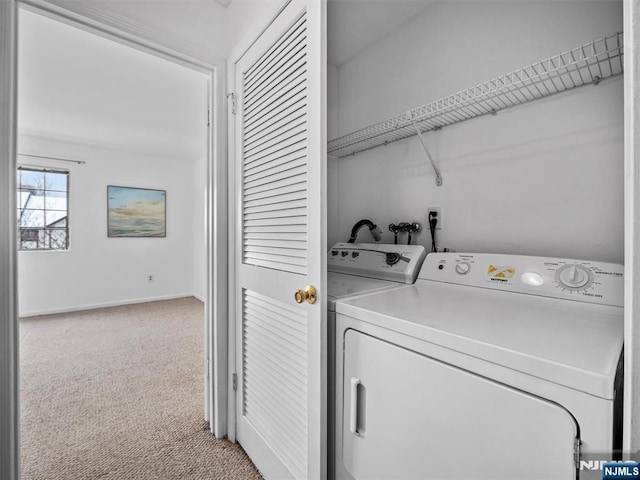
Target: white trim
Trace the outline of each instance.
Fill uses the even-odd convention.
[[[210,220],[210,227],[208,235],[208,252],[212,252],[207,259],[211,291],[209,293],[212,323],[215,327],[212,332],[211,340],[215,355],[212,362],[211,376],[213,383],[213,403],[211,415],[214,419],[213,432],[216,437],[221,438],[228,435],[228,348],[228,263],[229,256],[227,238],[228,224],[227,147],[228,143],[225,117],[227,113],[225,68],[222,64],[216,71],[211,98],[213,103],[212,108],[211,127],[217,134],[218,141],[212,145],[214,157],[218,160],[211,165],[210,179],[215,179],[215,188],[208,189],[211,212],[208,216]]]
[[[311,189],[312,181],[308,190],[309,197],[317,200],[309,212],[311,216],[320,219],[319,240],[315,245],[310,241],[308,249],[321,254],[309,259],[308,268],[320,272],[320,281],[318,285],[320,293],[320,326],[317,337],[324,340],[314,343],[310,343],[309,356],[317,359],[321,370],[315,374],[319,377],[310,376],[308,385],[309,393],[308,409],[310,421],[308,427],[311,432],[320,433],[319,438],[309,437],[309,453],[308,474],[310,478],[325,479],[329,478],[328,465],[329,438],[327,393],[329,389],[328,382],[328,346],[325,339],[328,339],[327,272],[327,209],[327,98],[327,0],[310,2],[308,9],[308,25],[308,33],[310,40],[309,53],[310,77],[315,81],[309,82],[310,98],[320,99],[319,112],[310,116],[308,127],[310,132],[321,132],[310,139],[315,139],[315,144],[309,143],[310,151],[318,151],[318,156],[310,169],[310,174],[319,176],[321,182]],[[310,453],[319,450],[320,454]]]
[[[211,113],[213,109],[212,101],[215,75],[211,75],[207,82],[207,121],[209,122],[206,139],[206,159],[205,174],[207,179],[204,198],[205,233],[204,243],[206,252],[205,259],[205,276],[206,280],[204,300],[205,311],[204,328],[204,349],[203,368],[205,372],[204,391],[204,419],[209,422],[211,432],[215,432],[215,416],[213,412],[213,387],[212,383],[214,376],[212,370],[213,363],[212,358],[214,354],[213,347],[213,323],[215,319],[212,308],[211,302],[206,301],[207,298],[213,299],[209,288],[212,284],[212,261],[210,252],[212,252],[211,243],[213,238],[211,221],[213,208],[211,201],[212,194],[210,186],[212,175],[212,136]]]
[[[237,371],[236,362],[236,304],[234,294],[227,294],[228,330],[227,346],[228,356],[227,395],[227,436],[230,441],[236,442],[236,393],[233,388],[233,374]],[[232,287],[231,292],[235,291],[236,280],[235,259],[238,253],[235,247],[236,243],[235,213],[238,203],[237,192],[230,191],[228,195],[228,212],[227,217],[230,222],[227,231],[227,242],[229,255],[227,284]],[[226,106],[228,131],[227,138],[228,163],[227,174],[227,185],[235,185],[235,172],[234,161],[236,153],[235,144],[235,115],[229,106],[229,102],[235,101],[228,96]],[[227,93],[233,93],[237,86],[235,80],[236,64],[228,61],[227,76],[227,85],[234,90]]]
[[[20,312],[20,318],[25,318],[37,316],[59,314],[113,307],[130,305],[148,303],[158,301],[169,300],[192,297],[204,302],[204,301],[192,293],[184,293],[180,294],[175,294],[152,297],[148,297],[119,301],[80,305],[71,307],[66,307],[49,309],[27,312]]]
[[[640,294],[640,218],[640,0],[624,0],[624,63],[625,79],[624,83],[625,147],[625,303],[624,314],[625,318],[624,403],[623,449],[628,452],[640,452]]]
[[[19,476],[19,400],[18,377],[19,377],[17,312],[18,308],[17,291],[17,255],[15,230],[16,200],[15,192],[16,170],[16,101],[17,71],[16,65],[17,51],[17,8],[15,0],[0,1],[0,203],[3,207],[0,211],[0,478],[7,480],[17,480]]]
[[[207,339],[207,345],[214,351],[212,363],[217,370],[223,368],[226,377],[227,366],[226,359],[227,352],[215,348],[214,339],[226,337],[226,327],[225,304],[220,311],[214,313],[211,307],[212,301],[221,296],[215,294],[214,289],[224,290],[227,286],[218,279],[227,279],[226,260],[221,262],[220,258],[226,259],[226,221],[218,221],[214,224],[215,219],[225,219],[227,214],[227,207],[225,199],[221,200],[216,192],[226,192],[226,175],[212,176],[212,172],[226,171],[226,138],[217,132],[222,116],[219,97],[222,95],[220,81],[220,66],[223,62],[210,63],[199,59],[205,55],[194,54],[189,45],[182,43],[177,50],[158,44],[155,39],[167,37],[163,32],[153,30],[142,24],[131,21],[105,8],[102,2],[99,6],[90,2],[66,2],[62,0],[20,0],[20,5],[24,8],[126,45],[208,75],[210,84],[209,107],[213,112],[211,124],[208,128],[208,151],[206,197],[207,201],[206,214],[206,244],[207,283],[205,293],[205,320],[211,337]],[[227,412],[221,417],[214,417],[210,423],[212,432],[221,437],[226,435],[224,418]],[[205,408],[208,413],[212,410],[206,404],[208,396],[205,395]],[[226,382],[222,387],[226,392]],[[209,375],[215,380],[215,375]]]
[[[189,295],[192,296],[204,304],[205,302],[205,296],[203,296],[193,293],[195,294]]]

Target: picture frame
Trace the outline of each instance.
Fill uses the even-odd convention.
[[[160,238],[166,237],[166,190],[107,185],[107,232],[109,238],[147,238],[151,237]]]

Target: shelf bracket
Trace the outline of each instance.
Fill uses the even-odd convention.
[[[425,151],[433,169],[435,173],[436,177],[436,185],[441,187],[443,182],[442,177],[438,167],[435,162],[422,136],[422,134],[419,128],[415,122],[412,123],[416,131],[418,137],[421,143],[423,148]]]

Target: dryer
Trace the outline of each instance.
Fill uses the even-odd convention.
[[[340,479],[540,479],[602,478],[597,462],[615,459],[614,449],[620,447],[619,416],[621,408],[621,364],[623,341],[623,265],[565,259],[485,254],[434,253],[427,256],[415,285],[336,303],[336,381],[335,476]]]

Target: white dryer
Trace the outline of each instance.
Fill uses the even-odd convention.
[[[335,474],[338,479],[548,479],[601,478],[601,472],[588,470],[599,460],[614,460],[613,449],[619,447],[618,415],[621,408],[621,356],[623,344],[623,269],[621,265],[551,258],[482,254],[429,254],[414,285],[336,303],[336,395]]]

